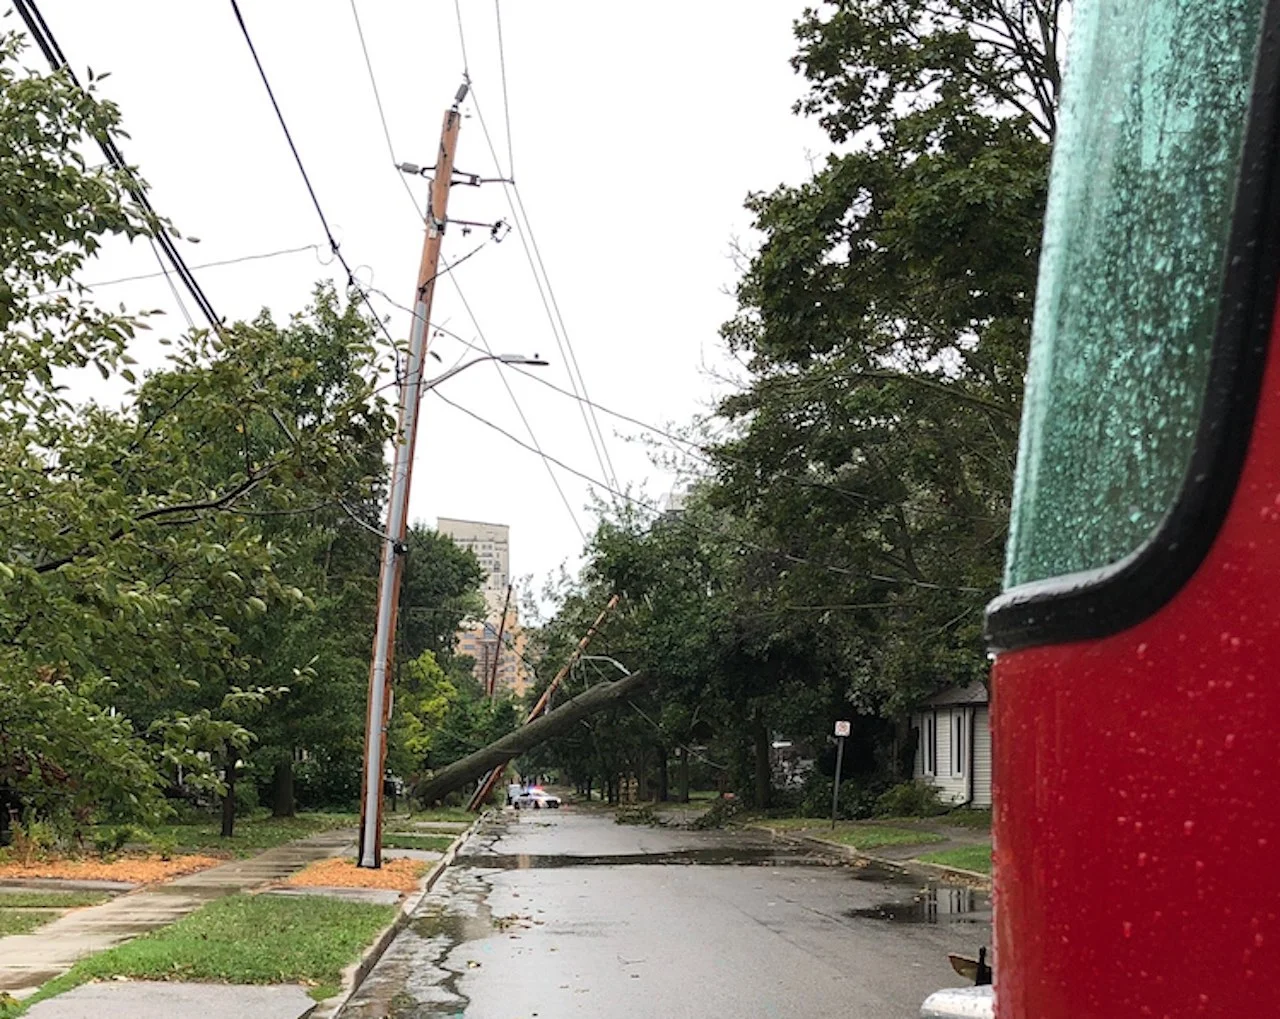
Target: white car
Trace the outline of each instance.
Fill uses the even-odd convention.
[[[538,788],[533,788],[522,792],[514,801],[515,809],[540,809],[544,808],[555,809],[561,807],[561,799]]]

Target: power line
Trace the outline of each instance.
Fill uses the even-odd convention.
[[[455,11],[463,66],[464,76],[469,77],[468,71],[469,67],[466,44],[460,5],[460,0],[454,0]]]
[[[617,488],[619,483],[604,434],[594,413],[589,407],[589,392],[540,251],[533,228],[511,168],[506,175],[513,180],[509,186],[503,181],[503,191],[552,332],[566,367],[571,387],[588,401],[580,409],[602,470]],[[482,131],[500,177],[503,170],[473,84],[472,99]],[[595,449],[597,436],[600,445]]]
[[[768,547],[741,537],[731,536],[692,524],[686,516],[675,517],[681,524],[721,540],[733,541],[745,547],[795,563],[820,569],[837,575],[931,590],[977,594],[986,593],[985,589],[966,586],[941,584],[904,577],[897,577],[823,563]],[[655,514],[659,512],[656,506],[628,493],[611,488],[604,483],[525,442],[496,424],[445,396],[436,389],[431,389],[431,393],[460,412],[502,435],[520,447],[565,470],[599,489]]]
[[[519,238],[546,316],[574,392],[589,397],[583,376],[556,301],[529,222],[517,187],[503,182],[503,191]],[[602,430],[594,414],[585,404],[580,404],[579,409],[595,455],[602,472],[615,488],[620,486]],[[503,175],[501,165],[473,85],[471,95],[482,130],[499,175]]]
[[[713,468],[718,468],[721,460],[751,466],[744,458],[732,455],[722,448],[713,447],[688,439],[602,404],[590,403],[595,409],[661,437],[679,452],[688,455]],[[852,491],[827,482],[780,473],[773,475],[774,479],[801,487],[828,492],[855,501],[864,503],[887,502],[864,493]],[[570,399],[588,403],[583,397],[559,386],[538,374],[514,364],[507,364],[502,367],[516,372]],[[913,512],[954,519],[973,519],[988,520],[992,518],[953,513],[942,508],[916,507]],[[443,326],[435,326],[437,330],[446,334],[464,347],[480,352],[485,352],[483,348]]]
[[[395,342],[371,303],[368,295],[355,279],[354,273],[340,249],[288,126],[245,22],[237,0],[230,0],[232,9],[286,140],[321,224],[331,251],[338,260],[346,274],[348,286],[360,296],[373,317],[374,322],[394,348]]]
[[[221,267],[300,253],[306,251],[318,252],[319,246],[314,243],[303,246],[241,256],[197,264],[189,268],[193,270]],[[158,278],[169,275],[169,270],[162,270],[158,272],[146,273],[81,284],[86,289],[102,288],[126,283]],[[48,293],[69,292],[73,287],[61,287]]]
[[[464,72],[471,87],[471,98],[499,178],[512,177],[511,185],[503,180],[503,191],[546,315],[572,387],[576,392],[581,388],[582,396],[589,396],[583,375],[556,300],[527,215],[509,167],[505,175],[469,73],[463,22],[459,0],[455,0],[455,13],[464,64]],[[579,409],[601,471],[614,487],[620,486],[603,432],[593,412],[580,403]],[[505,58],[501,53],[504,97],[506,93]],[[510,153],[510,122],[509,107],[505,109],[508,131],[508,147]],[[500,8],[498,12],[500,32]]]
[[[157,245],[169,260],[174,271],[213,330],[221,331],[221,320],[185,262],[149,199],[143,186],[127,163],[112,137],[105,133],[95,138],[108,163],[123,176],[126,190],[147,216],[153,250]],[[13,0],[28,30],[54,71],[64,71],[75,88],[85,91],[34,0]],[[194,326],[191,316],[173,289],[184,316]],[[157,252],[156,256],[163,270],[165,265]]]
[[[393,167],[398,167],[399,161],[396,156],[377,82],[355,0],[349,0],[368,76],[387,148]],[[396,174],[414,206],[416,212],[421,219],[422,214],[418,201],[404,175],[397,169]]]
[[[505,374],[499,369],[498,374],[537,452],[541,453],[541,446],[529,421]],[[493,351],[456,277],[450,274],[450,279],[486,351],[492,356]],[[549,476],[582,539],[586,540],[586,533],[579,521],[557,477],[551,468],[549,460],[543,459]],[[451,268],[446,260],[446,267]]]
[[[510,107],[508,95],[507,78],[500,0],[494,0],[500,70],[502,86],[503,107],[507,139],[508,159],[508,175],[514,181],[514,160],[511,127]]]

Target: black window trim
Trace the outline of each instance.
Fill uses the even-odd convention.
[[[1147,619],[1170,601],[1202,564],[1229,511],[1244,466],[1273,325],[1280,272],[1280,66],[1280,0],[1269,0],[1264,12],[1226,258],[1226,264],[1205,395],[1190,464],[1176,500],[1151,537],[1128,556],[1108,566],[1021,585],[1002,593],[986,609],[986,638],[994,652],[1110,636]]]

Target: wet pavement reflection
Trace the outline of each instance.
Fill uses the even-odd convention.
[[[986,896],[968,889],[928,885],[892,868],[858,867],[751,832],[690,832],[614,825],[608,815],[567,809],[549,823],[509,815],[475,834],[341,1015],[354,1019],[424,1019],[532,1016],[788,1016],[909,1017],[929,991],[959,982],[946,961],[948,951],[974,951],[989,941],[990,910]]]

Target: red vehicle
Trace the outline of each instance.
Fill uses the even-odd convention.
[[[1280,1015],[1280,553],[1280,358],[1276,311],[1280,261],[1280,3],[1272,0],[1084,0],[1076,7],[1052,174],[1003,595],[988,608],[988,636],[996,657],[992,680],[995,872],[994,1013],[1001,1019],[1107,1019]],[[931,998],[924,1015],[991,1015],[991,999],[975,991]]]

